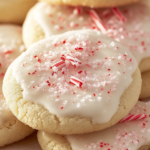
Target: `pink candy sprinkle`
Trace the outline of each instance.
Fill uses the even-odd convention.
[[[60,68],[64,67],[65,63],[63,60],[60,61],[54,64],[50,67],[52,69],[54,67]]]
[[[84,82],[79,79],[73,76],[70,77],[70,82],[76,85],[81,88],[83,84],[83,83]]]
[[[123,22],[125,22],[125,18],[121,12],[118,8],[115,7],[112,9],[114,13],[119,19],[120,20]]]
[[[64,61],[67,60],[73,65],[75,66],[75,67],[80,65],[81,63],[82,62],[78,59],[69,55],[64,56],[66,55],[62,55],[61,59]]]
[[[75,14],[79,15],[80,13],[81,15],[81,8],[78,7],[74,9]]]
[[[147,115],[145,114],[139,114],[135,115],[129,115],[119,121],[119,122],[123,122],[130,121],[139,120],[147,118]]]
[[[100,18],[96,12],[97,11],[91,10],[89,12],[92,19],[98,28],[105,34],[107,30],[105,26]]]
[[[75,50],[83,50],[83,48],[81,47],[76,47]]]
[[[6,54],[11,54],[13,52],[9,50],[4,53]]]

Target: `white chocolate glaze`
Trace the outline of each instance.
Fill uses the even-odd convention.
[[[121,97],[124,92],[132,82],[132,75],[137,67],[136,61],[128,49],[119,43],[104,35],[97,31],[89,30],[78,30],[55,36],[43,40],[35,44],[18,58],[13,68],[13,76],[20,85],[23,90],[23,98],[25,99],[42,105],[49,110],[49,112],[58,116],[78,116],[89,117],[96,123],[101,123],[108,122],[118,109]],[[80,62],[75,64],[66,59],[63,65],[52,67],[55,63],[60,62],[63,55],[73,57]],[[71,83],[70,83],[72,76],[77,78],[84,84],[77,86]]]
[[[13,116],[11,112],[6,104],[6,103],[3,98],[2,88],[3,78],[7,69],[11,62],[21,54],[25,49],[24,44],[23,46],[22,38],[21,29],[19,26],[9,25],[0,25],[0,127],[2,126],[4,122],[9,120],[13,118]]]
[[[138,63],[143,59],[147,57],[150,57],[150,27],[149,29],[150,23],[150,5],[147,4],[148,0],[141,3],[135,4],[133,5],[120,8],[121,11],[126,20],[125,22],[121,22],[114,14],[112,10],[113,9],[100,9],[95,10],[101,19],[107,30],[106,34],[111,37],[120,42],[124,45],[129,47],[132,53],[135,57]],[[72,30],[85,29],[98,29],[95,24],[92,20],[89,14],[89,9],[87,8],[80,8],[78,11],[78,8],[71,7],[65,6],[52,6],[46,3],[42,2],[38,3],[34,10],[34,17],[36,21],[37,21],[44,31],[46,36],[47,37],[52,36],[50,35],[65,33],[64,32]]]
[[[72,148],[72,150],[137,150],[141,147],[145,145],[149,145],[150,143],[150,102],[138,102],[137,104],[130,113],[131,114],[147,114],[147,118],[142,120],[131,121],[129,122],[119,123],[111,127],[101,131],[87,134],[79,135],[73,135],[65,136],[70,144]]]

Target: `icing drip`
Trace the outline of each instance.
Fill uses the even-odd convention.
[[[137,63],[129,51],[125,47],[106,36],[103,35],[99,32],[91,30],[80,30],[66,33],[58,36],[53,36],[34,45],[19,57],[13,69],[13,76],[21,86],[23,90],[23,98],[42,105],[49,110],[49,112],[58,116],[77,116],[90,117],[94,123],[101,123],[108,122],[118,109],[118,106],[120,102],[120,98],[124,92],[132,82],[132,75],[137,67]]]
[[[0,25],[0,86],[1,84],[0,89],[0,127],[2,126],[4,122],[14,118],[14,117],[6,104],[6,103],[3,98],[2,88],[3,78],[7,69],[11,62],[21,54],[25,49],[25,48],[22,41],[21,28],[17,26],[7,25]]]
[[[130,113],[131,114],[138,114],[138,113],[147,115],[147,118],[141,120],[119,123],[107,129],[97,132],[87,134],[79,135],[72,135],[66,136],[66,137],[72,148],[72,150],[136,150],[140,148],[141,146],[145,145],[149,145],[150,137],[150,111],[149,106],[150,108],[150,102],[138,102],[137,104]]]
[[[140,63],[142,59],[147,58],[145,57],[150,57],[150,49],[149,51],[150,43],[150,11],[148,1],[143,1],[143,3],[139,3],[134,5],[123,7],[119,9],[115,8],[111,9],[100,9],[92,10],[88,8],[77,8],[65,6],[52,6],[44,2],[38,3],[34,10],[34,16],[37,21],[44,31],[47,37],[56,34],[60,34],[71,30],[86,29],[94,29],[100,30],[107,35],[118,41],[124,45],[129,47],[132,53],[135,57],[138,63]]]

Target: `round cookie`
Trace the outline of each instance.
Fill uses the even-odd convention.
[[[1,0],[0,3],[0,23],[11,23],[22,24],[24,21],[26,15],[30,8],[33,7],[34,4],[36,4],[37,0]]]
[[[149,71],[142,73],[141,77],[142,75],[142,88],[140,96],[140,99],[145,99],[150,97],[150,91],[149,93],[150,87],[150,71]]]
[[[70,150],[86,150],[90,149],[115,150],[148,150],[149,147],[150,149],[150,133],[149,135],[150,129],[149,130],[150,122],[150,112],[149,108],[150,106],[150,102],[138,102],[137,104],[130,113],[131,114],[135,115],[140,114],[146,114],[147,118],[139,120],[131,121],[127,122],[119,123],[107,129],[100,131],[92,133],[80,135],[71,135],[65,136],[50,134],[46,133],[42,131],[38,131],[38,133],[37,137],[42,149],[45,150],[53,149]]]
[[[129,112],[137,102],[141,88],[141,79],[139,69],[138,71],[136,61],[128,49],[119,43],[104,35],[97,31],[89,30],[80,30],[78,31],[73,31],[58,35],[52,36],[37,43],[32,46],[15,61],[9,68],[4,79],[3,90],[7,103],[12,111],[18,119],[27,124],[33,128],[46,131],[50,133],[69,134],[86,133],[104,129],[115,124]]]
[[[12,25],[0,25],[0,86],[1,84],[0,89],[0,147],[11,143],[15,142],[24,138],[30,134],[34,131],[33,129],[26,125],[25,125],[19,121],[18,120],[11,112],[7,105],[5,100],[4,99],[2,91],[2,84],[5,73],[7,69],[11,62],[21,54],[25,49],[25,48],[22,41],[21,27]]]
[[[26,46],[27,47],[40,40],[51,36],[57,34],[61,34],[68,31],[73,30],[86,29],[101,30],[107,35],[113,38],[129,48],[139,64],[139,67],[142,73],[143,72],[150,70],[150,48],[149,50],[150,42],[150,27],[149,29],[150,23],[150,9],[149,1],[147,0],[141,2],[134,5],[122,7],[120,9],[121,12],[119,16],[117,12],[113,8],[101,9],[91,9],[82,7],[80,8],[65,6],[58,6],[50,5],[46,3],[42,2],[36,4],[29,12],[23,26],[23,39]],[[100,17],[102,23],[101,24],[101,28],[99,24],[97,25],[92,16],[93,15]]]
[[[55,5],[65,5],[76,6],[80,6],[93,7],[91,8],[96,7],[113,7],[126,5],[134,3],[140,1],[138,0],[113,0],[114,1],[110,0],[81,0],[83,1],[77,0],[39,0],[42,1]]]

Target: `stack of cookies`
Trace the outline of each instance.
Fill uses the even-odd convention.
[[[6,103],[5,98],[2,91],[2,85],[4,76],[6,71],[9,66],[20,54],[26,50],[22,38],[22,30],[21,25],[17,25],[17,24],[21,24],[23,23],[27,13],[31,7],[35,5],[37,1],[35,0],[10,0],[12,1],[1,0],[0,3],[0,147],[10,144],[23,139],[35,131],[35,130],[28,126],[23,123],[16,118],[10,110],[8,105]]]
[[[29,11],[23,24],[23,31],[21,35],[21,28],[13,25],[0,25],[0,46],[1,54],[0,73],[3,92],[1,95],[0,108],[0,146],[2,146],[15,142],[24,138],[36,130],[38,130],[37,137],[42,150],[148,150],[150,147],[150,102],[146,99],[150,97],[150,27],[150,4],[149,0],[128,0],[124,1],[116,0],[84,0],[80,1],[66,0],[42,0],[34,6]],[[22,35],[23,41],[21,40]]]

